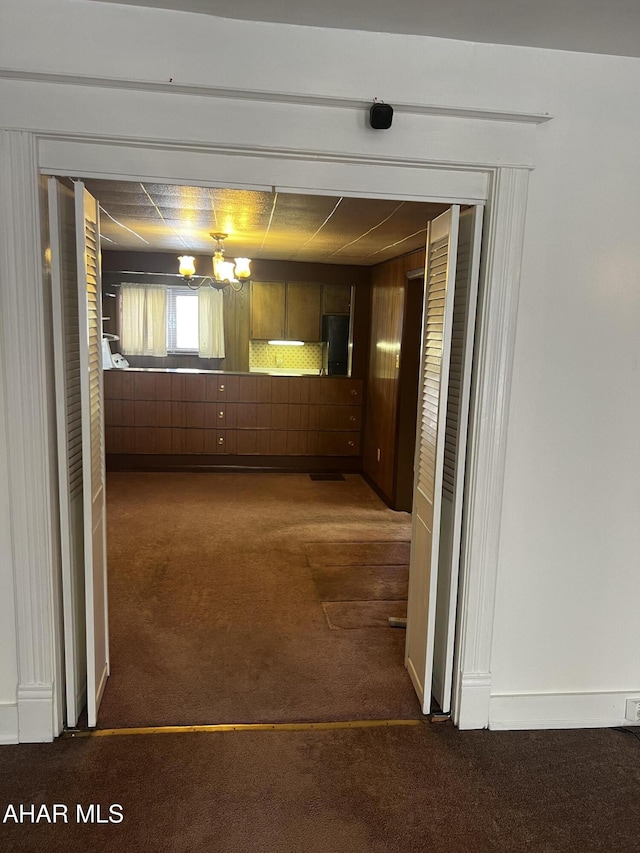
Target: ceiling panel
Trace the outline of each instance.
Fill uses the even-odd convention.
[[[334,263],[371,265],[418,248],[424,244],[427,221],[445,208],[441,205],[401,201],[181,186],[88,179],[84,183],[101,204],[104,249],[159,251],[200,254],[213,252],[214,244],[210,234],[220,232],[228,234],[225,245],[228,256]]]

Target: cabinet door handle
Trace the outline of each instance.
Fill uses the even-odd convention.
[[[356,419],[355,415],[351,415],[353,416],[350,416],[350,421],[355,423]]]
[[[224,443],[224,437],[219,437],[218,439],[218,443],[219,445],[223,445]]]
[[[357,396],[358,392],[355,388],[353,389],[351,389],[351,395],[353,396]]]
[[[224,384],[220,384],[219,386],[219,390],[220,392],[224,392],[225,390],[225,386]]]
[[[225,418],[224,417],[224,411],[219,411],[218,417],[221,419]]]
[[[349,447],[353,447],[354,445],[354,441],[349,439],[348,444]]]

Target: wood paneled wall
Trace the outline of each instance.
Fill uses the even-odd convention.
[[[423,278],[407,280],[407,272],[424,267],[425,251],[420,250],[373,267],[371,286],[371,323],[365,428],[363,450],[363,472],[393,509],[410,511],[411,506],[411,490],[417,404]]]

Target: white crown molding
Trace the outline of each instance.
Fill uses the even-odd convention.
[[[52,507],[50,502],[52,469],[49,448],[46,367],[45,305],[40,252],[37,152],[36,140],[31,134],[13,131],[0,131],[0,328],[3,344],[10,511],[17,635],[18,691],[18,714],[21,740],[53,739],[52,685],[54,680],[53,569]]]
[[[344,97],[238,88],[209,86],[200,84],[175,83],[171,81],[153,81],[56,73],[36,72],[17,69],[0,68],[0,78],[18,81],[52,83],[88,87],[137,91],[261,102],[358,110],[365,110],[371,105],[371,101]],[[552,116],[546,113],[494,110],[475,107],[460,107],[432,104],[421,104],[393,101],[394,112],[409,114],[532,124],[541,124],[551,120]]]
[[[143,180],[169,184],[232,187],[246,189],[326,195],[330,193],[349,196],[427,201],[438,201],[444,198],[452,203],[469,204],[484,204],[488,195],[488,174],[499,167],[487,162],[468,162],[461,164],[459,160],[438,160],[375,154],[349,154],[316,150],[267,147],[240,143],[233,145],[212,142],[207,145],[168,139],[136,138],[73,133],[44,133],[36,131],[41,173],[48,175],[117,180]],[[393,190],[364,190],[360,178],[374,166],[384,176],[393,174]],[[263,160],[270,160],[271,183],[256,177]],[[531,163],[509,163],[510,168],[532,170]],[[327,186],[327,166],[332,167],[333,185]],[[122,170],[122,151],[126,149],[127,172]],[[417,173],[425,173],[424,179],[417,181]],[[120,164],[116,170],[112,164],[117,160]],[[453,179],[459,186],[451,189]],[[318,178],[323,188],[317,189]],[[448,189],[443,197],[443,185]]]
[[[46,151],[47,144],[61,143],[66,146],[70,144],[104,146],[123,146],[132,150],[187,153],[255,158],[262,157],[294,163],[327,163],[351,166],[375,166],[411,169],[448,170],[454,169],[464,173],[501,167],[489,161],[477,161],[461,164],[459,160],[439,158],[437,160],[381,154],[352,154],[335,151],[304,149],[239,143],[235,144],[213,142],[207,143],[191,142],[178,139],[150,137],[129,137],[115,134],[110,136],[85,133],[47,133],[27,128],[19,129],[35,133]],[[509,163],[510,168],[533,170],[533,164],[519,163]],[[263,189],[272,185],[261,184],[257,185],[248,184],[247,188]],[[223,182],[208,181],[208,185],[228,186]],[[372,197],[379,197],[372,191],[367,194]],[[162,176],[156,176],[158,181],[163,181]]]
[[[472,393],[469,435],[470,439],[466,487],[467,501],[463,531],[461,588],[459,607],[460,619],[456,655],[459,665],[454,702],[454,720],[468,715],[465,706],[466,694],[482,682],[484,710],[481,721],[476,696],[473,701],[475,722],[488,726],[492,642],[509,407],[528,181],[528,171],[505,168],[495,171],[487,208],[483,244],[485,248],[480,277],[478,337],[475,344],[474,361],[476,368]]]

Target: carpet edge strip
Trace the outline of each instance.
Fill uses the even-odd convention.
[[[417,727],[425,724],[426,720],[414,719],[399,719],[395,720],[369,720],[289,723],[257,724],[222,724],[171,726],[136,727],[124,728],[99,729],[63,732],[61,739],[124,736],[133,736],[161,734],[218,733],[262,731],[299,731],[353,729],[388,727]]]

